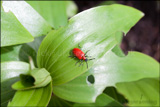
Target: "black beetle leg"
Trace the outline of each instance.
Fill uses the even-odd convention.
[[[80,64],[79,67],[83,64],[83,60],[82,59]]]
[[[74,64],[77,65],[77,63],[81,61],[81,60],[78,61]]]
[[[85,54],[86,55],[90,50],[87,50]]]

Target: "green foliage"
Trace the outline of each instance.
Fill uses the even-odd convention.
[[[54,95],[53,94],[48,105],[48,107],[52,107],[50,106],[57,107],[72,107],[74,103],[66,101],[62,99],[61,99],[58,97]]]
[[[28,66],[30,65],[24,62],[14,61],[10,61],[12,62],[5,62],[1,63],[1,106],[6,106],[9,100],[11,100],[15,92],[11,87],[11,85],[15,82],[19,80],[19,75],[22,74],[27,74],[29,70],[30,67]]]
[[[19,81],[13,84],[12,87],[13,89],[18,90],[24,90],[33,88],[37,88],[46,86],[47,84],[51,82],[51,80],[52,80],[50,75],[47,70],[43,68],[41,69],[37,69],[39,68],[35,69],[34,69],[30,71],[27,75],[22,74],[20,75],[21,81]]]
[[[51,83],[49,84],[45,87],[41,88],[30,89],[30,90],[17,91],[13,98],[14,99],[10,102],[8,104],[9,107],[18,106],[28,107],[29,106],[47,106],[49,102],[51,95],[52,89],[52,85]]]
[[[78,47],[79,42],[81,46],[83,51],[85,52],[89,49],[88,55],[93,57],[96,58],[96,61],[100,58],[117,44],[117,42],[115,39],[115,35],[117,31],[122,31],[126,34],[129,30],[143,15],[141,12],[135,9],[127,7],[128,6],[118,5],[113,5],[111,6],[102,6],[90,9],[83,12],[73,17],[69,20],[69,24],[65,27],[62,28],[55,31],[50,32],[47,36],[43,41],[38,52],[37,60],[38,66],[38,67],[45,68],[50,72],[53,79],[53,85],[57,85],[65,83],[75,78],[88,70],[85,64],[83,67],[81,67],[75,66],[76,60],[74,60],[68,57],[71,54],[69,53],[74,47]],[[91,68],[95,61],[89,61],[88,64],[89,64],[89,68]],[[102,18],[106,18],[103,21]],[[131,13],[133,14],[127,14],[129,13],[127,12]],[[132,18],[134,15],[134,19]]]
[[[147,107],[154,106],[158,106],[160,105],[159,102],[160,101],[159,94],[160,88],[159,90],[160,83],[159,78],[146,78],[135,82],[130,82],[120,83],[116,84],[116,86],[119,92],[126,96],[126,97],[129,101],[128,105],[131,106],[149,106]]]
[[[29,4],[24,1],[3,1],[2,6],[3,7],[5,11],[12,11],[13,13],[17,18],[22,25],[31,33],[33,37],[36,37],[41,36],[46,34],[51,30],[51,26],[43,19],[43,17],[38,14]],[[11,19],[10,22],[13,22]],[[22,30],[18,30],[16,31],[20,31]],[[21,33],[25,34],[24,32]],[[21,41],[20,39],[19,41]]]
[[[77,13],[77,8],[73,1],[4,1],[2,3],[2,25],[2,34],[1,63],[1,106],[13,106],[70,106],[68,107],[77,106],[90,106],[94,107],[101,106],[103,107],[108,106],[121,106],[125,105],[130,106],[159,106],[158,98],[159,90],[159,79],[157,79],[159,71],[159,63],[152,58],[139,52],[129,52],[127,56],[123,52],[120,47],[123,32],[126,35],[129,30],[145,15],[138,10],[127,6],[115,4],[116,5],[107,5],[109,4],[113,4],[113,2],[106,2],[100,6],[86,10],[74,16],[73,15]],[[74,64],[79,60],[70,58],[71,53],[73,48],[78,47],[79,43],[85,53],[89,49],[88,55],[93,57],[96,59],[88,62],[89,67],[88,70],[85,61],[83,66],[79,67]],[[72,18],[67,21],[68,16]],[[42,35],[46,35],[45,39]],[[112,87],[109,91],[108,87]],[[17,92],[13,89],[19,90]],[[137,101],[138,103],[132,102]]]
[[[1,45],[2,47],[7,46],[18,44],[25,43],[33,41],[33,37],[32,36],[23,26],[17,19],[12,12],[4,12],[2,8],[1,11],[1,32],[2,30],[1,35],[1,40],[2,38]]]
[[[110,86],[114,86],[117,84],[115,83],[124,82],[135,81],[141,79],[141,78],[154,77],[158,77],[159,69],[159,64],[153,59],[148,56],[138,52],[130,52],[126,57],[122,57],[116,56],[113,52],[109,51],[111,52],[106,53],[103,57],[98,60],[96,64],[88,71],[82,75],[71,81],[67,83],[61,85],[55,86],[53,86],[53,90],[54,94],[55,94],[61,98],[71,101],[76,102],[83,103],[83,102],[87,103],[94,102],[99,94],[102,93],[105,88],[106,87]],[[89,82],[87,82],[88,76],[90,76],[90,75],[94,76],[94,81],[96,81],[92,84]],[[72,93],[72,96],[69,95]]]
[[[66,2],[62,1],[49,1],[51,2],[45,1],[26,1],[44,18],[53,28],[55,28],[56,29],[67,24],[67,20],[66,7]]]
[[[92,107],[98,107],[96,106],[104,107],[109,106],[114,107],[112,106],[124,107],[119,103],[117,102],[112,98],[103,93],[102,94],[98,96],[95,102],[96,103],[84,104],[75,104],[74,107],[87,107],[85,106],[89,107],[87,106]]]

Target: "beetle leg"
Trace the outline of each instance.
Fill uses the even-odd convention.
[[[79,48],[81,48],[80,43],[78,45]]]
[[[81,64],[83,64],[83,60],[81,60],[81,62],[79,66],[80,68]]]
[[[74,56],[69,56],[67,57],[76,58],[75,56]]]
[[[86,60],[87,68],[88,70],[88,64]]]
[[[77,63],[81,61],[81,60],[78,61],[74,64],[77,65]]]
[[[84,57],[92,57],[90,56],[84,55],[86,56]]]
[[[96,58],[91,58],[93,59],[87,59],[90,60],[94,60]]]
[[[85,54],[86,55],[90,50],[87,50]]]
[[[79,42],[78,46],[80,50],[82,50],[82,46],[81,48],[80,44]]]
[[[83,62],[82,65],[83,67]]]

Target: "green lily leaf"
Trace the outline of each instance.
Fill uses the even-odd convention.
[[[73,107],[73,105],[74,103],[66,101],[62,99],[61,99],[58,97],[54,95],[53,94],[48,105],[48,107]]]
[[[117,45],[112,49],[112,53],[113,52],[117,55],[121,57],[124,57],[125,55],[123,51],[122,50],[119,45]]]
[[[40,69],[36,68],[38,69],[34,69],[29,72],[30,73],[26,75],[22,74],[20,75],[21,81],[19,81],[13,84],[12,87],[13,89],[18,90],[24,90],[33,88],[44,87],[52,81],[50,80],[52,80],[50,75],[48,71],[47,70],[43,68]]]
[[[143,15],[143,13],[133,8],[127,6],[121,5],[113,5],[109,6],[102,6],[90,9],[80,13],[69,20],[69,25],[56,31],[53,31],[48,34],[40,46],[37,57],[38,67],[42,68],[46,68],[50,73],[52,77],[53,83],[53,85],[60,85],[72,80],[82,74],[88,70],[86,64],[82,67],[74,66],[77,61],[68,57],[70,55],[70,51],[74,48],[78,47],[79,42],[82,47],[82,49],[85,53],[87,50],[91,50],[88,53],[89,56],[93,56],[95,59],[95,61],[90,61],[88,62],[89,68],[91,68],[93,64],[107,52],[113,48],[117,43],[116,38],[115,40],[115,35],[117,31],[122,31],[126,34],[130,29]]]
[[[15,45],[17,46],[13,46],[1,47],[1,62],[10,61],[19,61],[19,54],[20,48],[23,46],[21,45]]]
[[[41,37],[36,37],[33,42],[27,43],[27,45],[31,47],[36,53],[37,54],[39,47],[41,43],[45,36],[39,36]]]
[[[1,9],[1,32],[2,30],[1,34],[2,38],[1,36],[1,45],[2,47],[7,46],[18,44],[25,43],[33,41],[34,38],[32,36],[23,26],[17,19],[11,11],[7,12],[4,12],[2,8]]]
[[[120,83],[116,84],[117,90],[124,95],[125,95],[125,96],[128,100],[129,101],[128,106],[134,106],[132,107],[138,106],[138,107],[142,106],[149,107],[158,106],[156,107],[160,106],[159,101],[160,101],[159,97],[159,93],[160,89],[159,90],[160,82],[158,78],[146,78],[135,82],[130,82]]]
[[[66,5],[67,1],[27,1],[27,3],[28,3],[43,17],[52,27],[56,29],[60,27],[61,26],[65,26],[67,23]]]
[[[4,9],[4,11],[12,11],[17,18],[21,23],[32,35],[32,36],[36,37],[44,35],[46,35],[52,28],[36,11],[27,3],[24,1],[3,1],[2,5]],[[23,31],[20,33],[26,34]],[[18,40],[16,39],[10,39],[13,40]],[[19,29],[16,31],[20,31]],[[27,36],[26,39],[23,40],[27,40]],[[20,40],[19,40],[20,42],[22,41]],[[13,20],[12,21],[13,23]]]
[[[127,56],[123,57],[116,56],[111,50],[110,52],[106,53],[103,57],[99,59],[95,65],[88,71],[86,73],[71,81],[62,85],[56,86],[53,87],[53,91],[55,95],[66,100],[75,102],[84,103],[88,103],[93,102],[95,101],[97,96],[102,93],[105,88],[111,86],[115,86],[117,82],[118,83],[123,82],[129,82],[138,80],[144,78],[154,77],[158,77],[159,73],[159,63],[150,57],[144,54],[137,52],[129,52]],[[92,82],[89,78],[91,78]]]
[[[1,62],[10,61],[22,61],[29,62],[29,57],[31,57],[33,61],[35,66],[37,67],[36,59],[37,53],[38,50],[41,43],[41,42],[45,36],[41,36],[36,38],[35,38],[33,42],[27,43],[22,45],[18,45],[3,47],[1,49]]]
[[[66,1],[67,3],[67,16],[70,17],[74,16],[78,11],[78,7],[76,5],[74,1]]]
[[[120,45],[122,41],[123,33],[121,32],[117,32],[116,35],[116,39],[118,42],[118,44],[112,49],[112,53],[113,51],[116,55],[121,56],[125,56],[125,55],[121,48],[120,49]]]
[[[9,62],[2,62],[1,65],[1,106],[6,106],[9,100],[11,100],[15,92],[11,87],[11,85],[15,82],[19,80],[19,75],[22,74],[27,74],[29,70],[29,68],[30,68],[28,63],[17,61],[13,61]]]
[[[89,107],[87,106],[92,107],[99,107],[97,106],[103,107],[107,107],[105,106],[110,107],[114,107],[115,106],[119,107],[123,107],[123,106],[112,98],[103,93],[102,94],[98,96],[95,102],[96,103],[84,104],[74,104],[74,107]]]
[[[41,106],[47,106],[47,104],[48,104],[51,97],[52,88],[52,84],[51,83],[46,86],[47,87],[32,89],[28,90],[18,91],[16,92],[15,96],[14,96],[12,101],[8,103],[8,105],[9,107],[20,106],[26,107],[31,106],[38,106],[36,107]]]

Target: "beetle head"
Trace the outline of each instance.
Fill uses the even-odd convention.
[[[85,61],[87,62],[88,60],[86,57]]]

